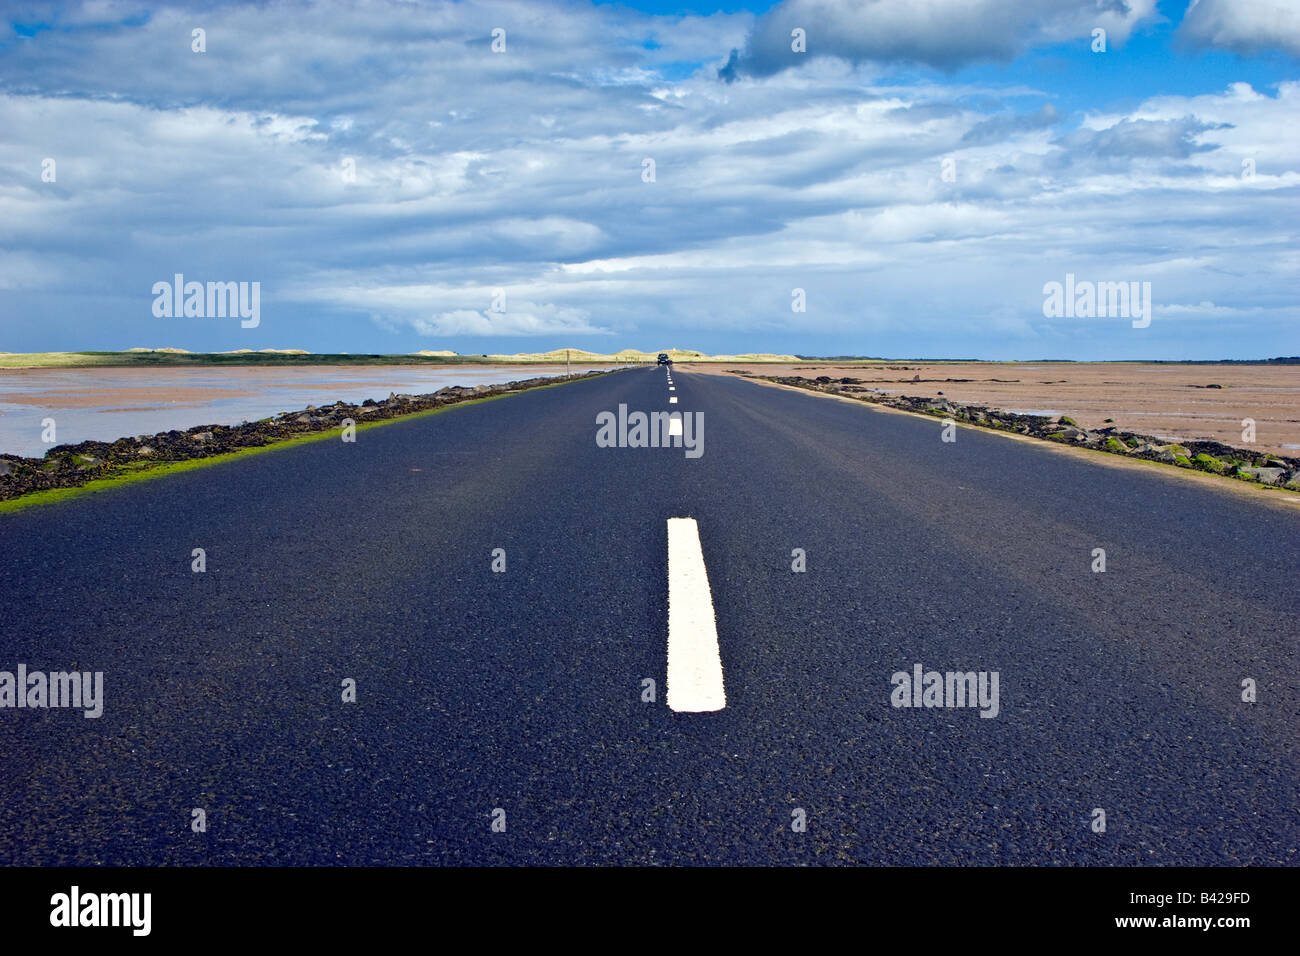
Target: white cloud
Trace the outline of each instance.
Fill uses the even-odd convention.
[[[1293,0],[1192,0],[1180,26],[1179,33],[1182,38],[1199,45],[1223,48],[1250,55],[1266,48],[1281,50],[1295,56],[1300,56],[1300,9]]]

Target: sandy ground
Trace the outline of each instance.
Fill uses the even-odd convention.
[[[735,367],[757,375],[854,377],[870,387],[898,394],[929,397],[941,394],[954,401],[1025,413],[1070,415],[1083,427],[1098,427],[1110,418],[1120,428],[1167,439],[1207,439],[1294,456],[1300,448],[1300,366],[1155,365],[1147,364],[939,364],[900,363],[862,366],[802,364],[794,365],[681,365],[683,369],[720,374]],[[1248,418],[1255,421],[1255,443],[1244,443],[1242,420]]]

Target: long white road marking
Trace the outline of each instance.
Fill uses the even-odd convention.
[[[693,518],[669,518],[668,523],[669,630],[668,634],[666,702],[674,712],[706,712],[724,709],[726,701],[714,610],[696,522]]]

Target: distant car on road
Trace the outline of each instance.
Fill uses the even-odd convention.
[[[658,364],[663,365],[671,365],[672,361],[667,353],[659,353],[657,360]]]

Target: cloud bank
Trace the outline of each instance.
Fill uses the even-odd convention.
[[[226,4],[192,8],[102,2],[34,8],[11,20],[0,40],[0,349],[109,348],[146,341],[197,349],[287,347],[366,352],[582,344],[688,345],[722,352],[818,350],[824,353],[1106,357],[1196,354],[1200,350],[1293,354],[1298,256],[1294,211],[1300,179],[1300,83],[1232,84],[1205,94],[1131,96],[1122,108],[1062,109],[1047,89],[946,79],[891,81],[875,61],[895,57],[948,67],[1107,27],[1114,44],[1154,17],[1151,2],[785,2],[763,16],[655,17],[620,7],[533,1],[427,5],[373,0],[365,3]],[[1123,323],[1044,320],[1041,287],[1069,272],[1098,281],[1153,281],[1156,320],[1141,340]],[[261,281],[262,321],[255,331],[214,320],[154,319],[149,288],[179,272],[200,281]],[[1179,29],[1225,48],[1245,41],[1255,20],[1202,0]],[[809,22],[808,56],[793,69],[781,66],[791,16]],[[718,77],[730,49],[747,49],[732,83]],[[193,30],[205,30],[206,53],[193,52]],[[795,288],[804,290],[807,311],[791,311]]]

